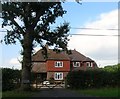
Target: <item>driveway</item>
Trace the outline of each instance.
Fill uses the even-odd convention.
[[[48,88],[44,89],[40,89],[40,92],[39,92],[32,97],[91,97],[86,95],[80,94],[79,94],[71,90],[66,89],[62,88],[46,89]]]

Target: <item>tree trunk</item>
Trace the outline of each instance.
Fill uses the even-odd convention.
[[[31,60],[32,46],[33,38],[32,40],[32,35],[31,34],[33,33],[29,32],[31,30],[28,30],[24,36],[24,39],[22,47],[23,47],[23,56],[22,71],[22,77],[21,88],[19,88],[23,91],[27,91],[31,89],[30,85],[31,71]]]

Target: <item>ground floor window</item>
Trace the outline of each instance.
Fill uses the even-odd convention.
[[[63,80],[63,73],[61,72],[57,72],[55,73],[54,74],[54,79],[57,80]]]

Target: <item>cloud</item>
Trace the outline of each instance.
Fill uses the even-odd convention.
[[[68,38],[70,38],[70,42],[69,40],[68,46],[70,49],[74,49],[74,48],[80,52],[95,59],[99,61],[100,60],[102,59],[104,61],[107,59],[113,60],[111,59],[117,59],[118,51],[118,37],[116,36],[82,36],[78,35],[80,36],[76,36],[72,35],[74,36]],[[96,20],[88,23],[85,26],[85,28],[93,28],[102,29],[100,30],[82,30],[76,31],[78,32],[74,34],[87,34],[104,35],[118,35],[118,31],[116,30],[105,30],[109,28],[113,29],[117,29],[118,27],[118,10],[114,10],[112,11],[107,13],[103,13],[96,17]],[[107,64],[103,64],[105,65],[110,63],[109,62],[103,62]]]
[[[34,54],[42,48],[38,46],[34,48],[33,53]]]
[[[18,58],[13,58],[9,60],[9,67],[8,68],[22,69],[21,68],[21,63],[19,62],[21,59],[20,55]],[[7,65],[6,64],[6,66],[7,66]]]
[[[12,58],[9,63],[15,65],[20,64],[17,58]]]
[[[102,67],[103,68],[105,66],[111,65],[109,66],[114,65],[119,62],[117,61],[119,60],[99,60],[97,61],[98,67]],[[106,64],[108,65],[104,65],[105,64]],[[110,64],[108,64],[108,63],[109,63]]]
[[[35,47],[34,50],[36,52],[42,48],[40,47]]]

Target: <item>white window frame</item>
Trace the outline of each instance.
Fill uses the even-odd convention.
[[[86,64],[90,64],[86,66],[88,67],[93,67],[93,63],[91,62],[86,62]]]
[[[55,67],[63,67],[63,62],[61,61],[55,61]],[[60,66],[60,64],[61,64],[61,65]]]
[[[73,62],[73,67],[80,67],[80,63],[81,62]],[[79,65],[77,65],[78,63]]]
[[[54,79],[57,80],[63,80],[63,72],[55,72],[54,75]]]

